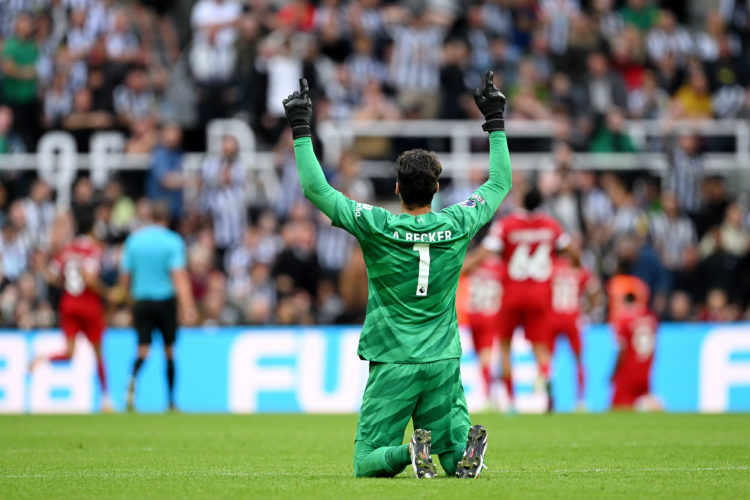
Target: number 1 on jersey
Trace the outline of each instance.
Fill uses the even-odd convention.
[[[413,250],[419,253],[419,264],[417,285],[416,294],[418,296],[427,296],[430,267],[430,252],[428,243],[414,243]]]

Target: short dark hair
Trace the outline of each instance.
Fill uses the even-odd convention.
[[[540,191],[535,187],[533,187],[525,193],[523,200],[523,205],[525,209],[529,211],[533,211],[541,205],[542,201],[542,197]]]
[[[167,202],[163,200],[157,200],[152,202],[150,207],[151,211],[151,217],[154,222],[158,223],[169,224],[170,222],[170,210],[169,206]]]
[[[418,149],[404,151],[397,159],[395,168],[401,199],[406,207],[415,207],[431,205],[434,195],[437,191],[438,179],[442,171],[442,167],[436,154],[430,151]]]
[[[79,235],[83,235],[91,233],[94,227],[95,223],[94,207],[90,207],[89,209],[84,210],[80,210],[76,215],[76,220],[77,232]]]

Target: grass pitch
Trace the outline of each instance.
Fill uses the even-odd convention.
[[[458,480],[443,477],[429,481],[413,479],[410,468],[395,479],[353,479],[351,461],[357,416],[243,415],[167,415],[27,416],[0,416],[0,498],[370,498],[629,498],[750,498],[750,415],[703,415],[629,414],[526,416],[478,415],[472,420],[488,427],[489,445],[486,461],[489,467],[479,480]]]

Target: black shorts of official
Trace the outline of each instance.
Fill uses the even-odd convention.
[[[163,300],[137,300],[134,307],[134,323],[138,336],[138,345],[150,345],[152,337],[153,330],[157,329],[161,332],[165,346],[172,346],[176,340],[177,326],[177,309],[175,298]]]

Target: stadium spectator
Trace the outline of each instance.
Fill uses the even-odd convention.
[[[39,52],[33,36],[34,24],[32,17],[25,13],[20,13],[15,20],[14,34],[5,40],[2,49],[2,69],[3,77],[0,83],[0,101],[12,109],[15,120],[15,128],[24,140],[27,148],[33,148],[39,131],[37,93],[37,79],[36,64],[39,56]]]
[[[353,50],[346,60],[352,84],[356,88],[361,88],[373,82],[382,84],[386,80],[387,72],[385,65],[376,56],[374,52],[373,39],[363,34],[359,34],[354,39],[352,45]]]
[[[27,268],[33,245],[32,240],[26,228],[25,215],[21,201],[15,201],[10,204],[6,221],[2,228],[2,232],[0,236],[0,254],[2,254],[2,262],[4,270],[3,274],[10,282],[15,282],[18,278]]]
[[[161,200],[167,202],[172,219],[176,219],[183,215],[183,192],[186,182],[186,175],[183,171],[182,131],[177,124],[166,124],[161,131],[161,141],[154,151],[152,163],[146,178],[145,194],[152,200]]]
[[[14,115],[12,110],[9,106],[0,105],[0,155],[18,153],[22,153],[26,151],[26,147],[21,137],[14,131],[13,124]],[[3,173],[4,177],[9,174]]]
[[[442,28],[433,21],[426,10],[415,9],[407,14],[404,23],[395,23],[388,27],[390,35],[393,39],[393,44],[389,67],[390,79],[396,90],[399,104],[404,109],[417,112],[418,116],[426,119],[435,118],[438,114],[441,50],[444,33]]]
[[[198,37],[194,42],[190,50],[190,71],[198,86],[199,95],[198,102],[200,124],[206,124],[210,119],[229,116],[236,100],[236,92],[233,88],[237,65],[237,52],[233,43],[220,42],[220,32],[215,30],[208,30],[205,36]]]
[[[43,119],[45,127],[49,129],[56,129],[61,127],[63,119],[71,112],[73,104],[72,96],[68,86],[67,75],[63,72],[59,72],[54,75],[52,87],[45,93],[44,100]]]
[[[740,204],[735,202],[730,204],[726,209],[725,218],[721,225],[714,230],[709,232],[701,239],[700,246],[700,253],[702,257],[707,257],[716,252],[719,247],[729,255],[738,258],[744,257],[750,250],[750,232],[747,227],[742,207]]]
[[[318,283],[321,273],[315,248],[316,229],[311,221],[302,219],[287,223],[282,229],[285,247],[278,256],[273,272],[276,282],[277,289],[281,297],[293,296],[300,290],[306,293],[311,300],[316,296]]]
[[[692,38],[685,28],[677,24],[677,20],[673,12],[664,8],[659,13],[657,24],[649,31],[646,40],[648,55],[651,61],[659,61],[668,54],[673,54],[680,63],[684,64],[688,57],[692,53],[693,43]]]
[[[727,44],[732,55],[739,55],[742,49],[742,43],[735,33],[728,33],[719,12],[715,10],[710,10],[705,17],[705,29],[697,34],[695,38],[695,51],[697,56],[705,63],[710,63],[715,61],[719,58],[721,41],[724,39]]]
[[[148,61],[148,55],[142,48],[139,40],[131,25],[127,12],[123,8],[113,12],[111,15],[110,27],[108,27],[104,40],[107,62],[107,70],[112,80],[119,80],[125,72],[129,65],[140,64],[146,64]]]
[[[28,196],[22,200],[21,204],[24,216],[24,223],[28,236],[31,240],[33,245],[45,248],[49,243],[49,239],[56,213],[55,207],[51,200],[52,194],[51,188],[44,181],[37,179],[32,184]]]
[[[621,11],[622,19],[626,25],[631,25],[646,33],[657,21],[659,12],[656,5],[650,0],[627,0]]]
[[[668,109],[670,100],[668,92],[660,87],[657,79],[657,75],[651,70],[646,70],[643,74],[641,85],[628,93],[628,112],[631,118],[638,119],[649,119],[653,120],[662,118]]]
[[[115,88],[113,92],[113,103],[119,124],[125,127],[131,127],[139,121],[144,121],[155,123],[158,117],[156,97],[149,86],[147,74],[143,68],[137,67],[128,71],[124,83]]]
[[[62,117],[62,127],[66,130],[72,133],[76,141],[78,151],[87,151],[89,147],[89,141],[91,134],[97,131],[110,129],[114,126],[113,114],[105,109],[98,109],[94,108],[93,96],[91,89],[84,87],[75,92],[72,102],[72,109]]]
[[[680,212],[677,197],[672,193],[667,192],[662,195],[661,202],[662,211],[651,214],[650,221],[650,234],[656,250],[664,267],[674,273],[684,268],[686,264],[685,260],[689,247],[697,244],[695,229],[691,220]]]
[[[616,107],[611,107],[607,110],[604,122],[596,131],[589,147],[592,152],[605,153],[631,153],[637,151],[631,140],[624,130],[624,116],[622,111]]]
[[[595,52],[588,56],[587,63],[588,73],[585,79],[585,83],[586,91],[591,112],[595,114],[603,114],[613,106],[623,109],[627,106],[627,101],[626,89],[622,80],[616,73],[610,70],[608,61],[605,55],[600,52]]]
[[[212,220],[216,250],[216,264],[219,269],[225,269],[225,258],[227,251],[241,242],[247,222],[247,210],[245,206],[245,173],[240,161],[238,140],[234,137],[228,135],[223,138],[220,155],[214,155],[208,156],[201,167],[203,208]]]
[[[675,146],[670,149],[670,164],[666,179],[666,189],[676,195],[680,204],[680,208],[692,216],[699,211],[701,202],[700,187],[705,174],[704,158],[699,148],[700,146],[698,137],[692,134],[687,133],[681,135],[677,140]]]

